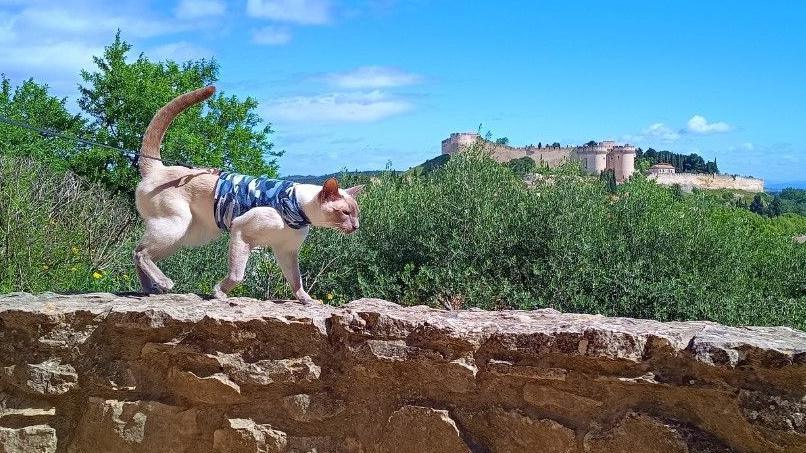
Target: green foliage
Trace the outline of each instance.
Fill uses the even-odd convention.
[[[750,211],[757,214],[762,215],[766,212],[766,207],[761,195],[762,194],[756,194],[754,197],[752,202],[749,207]]]
[[[179,94],[211,84],[217,80],[219,66],[215,60],[196,60],[179,64],[173,61],[152,62],[141,53],[134,62],[126,59],[133,46],[122,40],[118,32],[113,43],[106,47],[102,57],[94,57],[95,71],[82,70],[81,75],[85,85],[80,86],[81,97],[77,103],[92,119],[97,141],[129,149],[139,149],[142,134],[155,112],[163,105]],[[162,157],[170,161],[177,161],[253,174],[276,176],[276,158],[280,153],[275,152],[268,136],[273,132],[268,124],[261,126],[262,121],[256,112],[257,102],[251,97],[241,101],[236,97],[218,93],[202,107],[194,106],[178,117],[170,127],[163,142]],[[132,192],[137,182],[137,170],[130,160],[115,151],[95,148],[74,157],[74,171],[93,180],[101,181],[114,190]]]
[[[501,145],[509,145],[510,142],[508,137],[500,137],[495,140],[495,143]]]
[[[126,59],[133,46],[122,40],[118,32],[112,44],[105,48],[103,55],[94,57],[95,71],[82,70],[81,96],[77,103],[91,120],[88,125],[81,116],[70,114],[65,107],[66,100],[50,96],[47,86],[28,80],[16,88],[3,76],[0,80],[0,115],[39,127],[86,138],[117,147],[133,150],[139,150],[142,135],[151,118],[160,107],[179,94],[214,83],[217,79],[219,65],[213,60],[189,61],[181,64],[171,61],[153,62],[141,54],[133,62]],[[277,175],[276,159],[281,153],[275,152],[269,139],[272,129],[256,114],[257,102],[251,98],[241,99],[219,93],[201,106],[192,107],[173,122],[164,140],[162,158],[172,162],[182,162],[255,174]],[[132,158],[116,150],[78,145],[71,140],[43,137],[34,132],[0,123],[0,156],[30,156],[61,171],[69,169],[93,182],[99,182],[116,192],[132,193],[139,177]]]
[[[729,324],[786,325],[806,329],[806,246],[793,242],[793,236],[806,233],[806,218],[790,213],[772,219],[735,208],[724,197],[701,191],[682,198],[644,178],[634,178],[610,192],[605,181],[580,176],[578,165],[559,168],[528,189],[519,176],[475,149],[457,156],[425,176],[403,175],[390,171],[376,177],[361,197],[362,225],[358,233],[348,236],[331,230],[313,229],[301,252],[303,280],[312,295],[335,304],[361,297],[380,297],[401,303],[451,307],[524,308],[552,307],[564,311],[673,320],[706,319]],[[84,184],[74,176],[55,173],[46,165],[5,156],[0,163],[0,291],[124,291],[136,289],[130,253],[140,230],[125,197],[110,196],[96,184]],[[175,290],[207,294],[226,271],[226,236],[205,247],[181,252],[159,264],[177,284]],[[289,290],[270,251],[255,251],[252,256],[245,283],[234,294],[270,298],[289,298]]]
[[[47,85],[41,85],[29,78],[19,86],[12,88],[11,81],[4,76],[0,76],[0,115],[15,121],[24,122],[41,129],[49,129],[75,136],[84,133],[84,121],[77,115],[70,114],[65,107],[66,100],[54,97],[49,94]],[[68,140],[42,136],[36,132],[10,125],[0,123],[0,156],[28,156],[62,170],[67,169],[69,165],[68,159],[75,149],[76,144]]]
[[[98,184],[86,184],[71,174],[54,172],[49,165],[26,158],[0,156],[0,293],[12,291],[27,291],[31,292],[114,291],[134,289],[137,278],[131,268],[131,252],[133,245],[133,234],[137,220],[128,200],[110,195]]]
[[[609,193],[613,194],[617,192],[617,185],[615,173],[614,169],[605,169],[599,176],[600,180],[604,183],[606,188]]]
[[[526,156],[508,161],[505,165],[518,176],[523,177],[529,174],[535,173],[537,171],[538,167],[537,163],[530,157]]]
[[[790,213],[798,214],[806,217],[806,190],[803,189],[787,188],[781,191],[779,195],[781,206],[781,214]]]
[[[422,178],[387,177],[369,187],[362,199],[362,229],[357,235],[345,236],[329,231],[314,231],[304,247],[303,264],[304,269],[320,269],[325,261],[339,263],[319,276],[317,295],[334,294],[339,302],[366,296],[385,298],[406,304],[426,303],[436,306],[463,306],[532,308],[549,306],[565,311],[654,318],[663,320],[708,319],[730,324],[781,324],[806,328],[806,272],[799,263],[806,262],[806,248],[793,242],[792,233],[804,224],[789,225],[717,203],[703,193],[678,198],[669,190],[644,179],[630,180],[610,196],[603,181],[561,175],[530,190],[512,173],[483,156],[466,153],[452,158],[446,166]]]
[[[702,157],[695,153],[688,155],[679,154],[668,151],[657,151],[651,147],[644,151],[639,148],[636,154],[636,162],[647,162],[649,166],[661,163],[668,163],[675,167],[676,172],[697,173],[711,173],[715,174],[719,172],[716,160],[706,162]]]

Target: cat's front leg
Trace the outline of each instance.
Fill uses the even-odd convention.
[[[304,290],[301,279],[301,275],[299,267],[299,249],[285,250],[279,250],[275,249],[275,255],[278,263],[286,279],[289,284],[296,299],[303,303],[321,303],[321,301],[314,299]]]
[[[228,275],[214,286],[214,296],[220,300],[225,300],[232,289],[244,280],[247,263],[251,252],[252,247],[244,240],[239,232],[233,232],[230,237],[228,259]]]

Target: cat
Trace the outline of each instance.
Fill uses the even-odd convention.
[[[322,186],[234,174],[218,170],[163,165],[160,154],[161,142],[168,126],[180,112],[214,95],[215,87],[209,86],[180,95],[161,108],[152,119],[144,133],[138,163],[141,179],[136,188],[135,197],[136,207],[145,224],[145,232],[133,252],[134,263],[144,293],[164,293],[172,289],[174,283],[157,267],[156,262],[170,256],[180,248],[201,246],[217,238],[223,230],[229,231],[228,274],[214,286],[214,297],[225,300],[233,288],[243,281],[250,252],[257,247],[270,247],[297,301],[305,303],[315,302],[303,287],[299,266],[299,250],[311,226],[334,228],[350,234],[359,228],[359,207],[354,198],[364,189],[362,185],[341,190],[335,178],[328,179]]]

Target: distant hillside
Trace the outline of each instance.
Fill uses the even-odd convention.
[[[342,178],[346,175],[367,178],[379,175],[383,173],[383,170],[370,170],[368,171],[348,171],[325,174],[326,175],[290,175],[281,177],[281,179],[290,180],[298,183],[322,185],[326,180],[332,177],[338,178]]]
[[[787,188],[806,189],[806,181],[792,181],[788,182],[767,182],[765,185],[766,190],[769,192],[778,192],[782,190]]]
[[[450,155],[446,154],[442,154],[434,158],[428,160],[416,166],[412,167],[404,173],[409,174],[415,174],[419,175],[426,174],[431,171],[444,165],[449,159]]]
[[[346,176],[352,178],[363,179],[381,175],[385,170],[368,170],[364,171],[346,171],[326,174],[324,175],[292,175],[280,177],[283,179],[294,181],[300,183],[322,185],[328,178],[335,177],[340,179]],[[413,174],[422,175],[442,166],[449,160],[450,155],[439,155],[420,164],[410,168],[404,172],[396,171],[395,173]]]

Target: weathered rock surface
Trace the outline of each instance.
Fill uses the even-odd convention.
[[[404,308],[381,300],[363,299],[339,308],[239,299],[227,304],[190,295],[140,297],[97,294],[67,296],[14,294],[0,297],[0,452],[353,452],[357,453],[406,452],[806,452],[806,333],[786,328],[753,327],[733,328],[706,322],[660,322],[557,312],[553,310],[488,312],[476,310],[447,312],[421,307]]]

